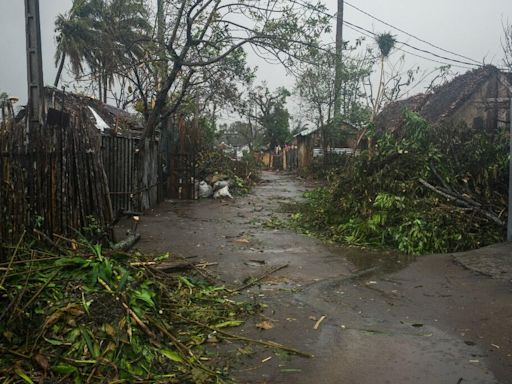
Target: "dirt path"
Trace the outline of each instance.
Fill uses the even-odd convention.
[[[285,230],[266,229],[262,223],[274,216],[283,215],[283,204],[298,199],[306,189],[305,184],[290,176],[265,173],[263,182],[248,196],[225,202],[206,200],[191,203],[167,202],[145,216],[141,228],[142,239],[138,247],[147,252],[172,252],[184,256],[219,264],[211,270],[229,285],[235,285],[274,266],[290,265],[243,294],[269,305],[261,316],[246,323],[240,332],[249,336],[274,340],[313,354],[315,358],[307,359],[255,348],[253,353],[233,361],[235,378],[241,383],[260,383],[393,384],[410,383],[421,384],[512,383],[512,284],[507,281],[494,280],[464,269],[453,262],[451,256],[428,256],[417,261],[398,255],[327,246],[316,240]],[[265,331],[258,330],[255,325],[262,320],[270,321],[274,327]],[[374,272],[356,279],[349,279],[353,274],[371,268]],[[237,350],[238,345],[226,343],[220,350]],[[314,329],[315,324],[324,316],[324,320]]]

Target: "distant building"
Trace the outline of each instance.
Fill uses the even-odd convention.
[[[376,120],[376,128],[377,132],[389,131],[393,132],[401,127],[403,123],[403,110],[408,109],[419,114],[431,124],[438,125],[463,122],[469,127],[494,130],[507,124],[509,119],[509,104],[507,99],[510,95],[510,90],[512,86],[512,74],[501,72],[498,68],[489,65],[468,72],[439,87],[429,94],[420,94],[407,99],[391,103],[385,107]]]

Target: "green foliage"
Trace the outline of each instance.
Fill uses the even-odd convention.
[[[201,135],[200,141],[202,148],[212,148],[215,142],[217,135],[217,129],[215,120],[211,118],[204,117],[199,120],[200,135]]]
[[[326,186],[307,194],[307,202],[302,206],[300,215],[294,217],[295,223],[305,230],[317,233],[330,240],[354,245],[396,248],[405,253],[416,254],[457,251],[475,248],[504,240],[504,228],[480,213],[480,209],[493,213],[497,217],[506,210],[508,147],[505,132],[487,132],[475,130],[462,126],[431,127],[419,116],[410,112],[405,112],[406,124],[396,134],[384,133],[377,141],[373,156],[364,151],[360,155],[350,158],[348,162],[328,175]],[[453,199],[448,199],[424,186],[419,180],[425,181],[436,188],[457,196],[473,205],[459,204]]]
[[[326,156],[318,157],[314,158],[312,162],[306,168],[299,170],[300,175],[303,177],[312,179],[320,181],[326,180],[333,175],[333,172],[337,170],[346,166],[351,160],[351,154],[342,154],[330,153]]]
[[[288,110],[284,106],[276,105],[271,111],[270,113],[262,118],[262,124],[265,130],[265,142],[269,144],[270,148],[272,148],[278,145],[284,146],[283,145],[290,142],[292,138],[289,127],[289,120],[290,116]]]
[[[350,52],[345,52],[342,69],[341,108],[338,121],[333,120],[335,116],[334,95],[336,52],[324,51],[314,53],[309,60],[310,64],[300,71],[295,86],[295,91],[301,101],[301,114],[303,119],[316,126],[320,131],[322,138],[322,145],[325,149],[329,146],[334,147],[347,146],[347,131],[342,128],[342,123],[347,121],[357,127],[366,125],[370,117],[370,111],[368,107],[365,92],[362,85],[364,79],[370,75],[372,63],[368,58],[352,58]],[[357,47],[349,47],[348,50],[355,50]],[[357,44],[362,43],[358,40]]]
[[[264,83],[248,92],[246,99],[240,101],[237,109],[240,114],[247,117],[250,122],[247,127],[238,127],[245,128],[239,132],[244,136],[251,147],[258,144],[262,144],[267,147],[272,148],[278,145],[283,145],[290,142],[292,138],[289,122],[290,116],[286,106],[287,99],[291,94],[286,88],[281,87],[273,92],[269,90],[268,86]]]
[[[84,67],[87,66],[92,71],[91,82],[97,81],[100,92],[100,99],[106,102],[107,91],[113,83],[115,76],[119,74],[119,69],[127,60],[135,57],[140,58],[145,54],[143,40],[149,40],[150,25],[148,21],[148,14],[142,2],[133,0],[74,0],[71,10],[65,15],[59,14],[55,22],[57,48],[55,58],[56,64],[66,59],[70,62],[73,75],[77,78],[84,73]]]
[[[386,33],[378,34],[375,39],[378,46],[379,51],[382,57],[388,57],[391,52],[395,46],[396,44],[396,39],[390,32]]]
[[[95,243],[100,242],[106,238],[105,227],[100,223],[96,217],[92,216],[88,216],[86,219],[86,225],[81,229],[81,233],[82,237],[88,241]]]
[[[0,316],[0,381],[5,382],[52,382],[94,383],[119,382],[184,383],[222,383],[226,377],[224,367],[203,363],[211,354],[206,346],[209,341],[210,326],[215,329],[240,326],[245,317],[259,308],[253,304],[244,304],[226,299],[227,291],[224,287],[212,286],[192,276],[176,276],[152,272],[144,267],[147,259],[138,260],[132,256],[110,253],[107,257],[101,246],[85,242],[73,243],[74,250],[53,253],[33,242],[0,249],[16,262],[1,274],[0,305],[3,309]]]

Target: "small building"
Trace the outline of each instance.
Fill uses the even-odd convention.
[[[435,89],[433,93],[416,95],[407,99],[394,102],[386,106],[376,119],[376,129],[377,133],[385,131],[393,132],[401,127],[403,123],[403,110],[408,109],[419,114],[431,124],[438,125],[464,122],[468,127],[492,130],[505,126],[508,122],[509,105],[507,100],[509,96],[512,82],[512,74],[503,72],[492,65],[489,65],[470,71],[456,77],[451,81]]]
[[[305,169],[310,165],[313,160],[315,146],[321,141],[321,136],[320,129],[314,127],[312,128],[308,128],[300,132],[294,136],[296,142],[298,153],[297,155],[298,169]]]
[[[94,122],[99,131],[104,134],[120,135],[134,137],[140,136],[144,128],[144,124],[138,119],[136,115],[129,112],[105,103],[91,97],[63,91],[52,87],[45,87],[46,97],[46,104],[47,108],[77,113],[84,108],[86,108],[90,119]]]
[[[322,133],[320,128],[307,128],[294,136],[298,150],[298,168],[303,169],[311,164],[314,158],[325,156],[322,140]],[[344,155],[353,153],[355,145],[360,129],[349,122],[343,121],[339,127],[339,136],[336,140],[332,140],[332,146],[330,145],[327,149],[328,154],[333,155]]]

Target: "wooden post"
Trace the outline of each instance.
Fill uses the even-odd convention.
[[[28,126],[29,132],[32,127],[36,127],[43,124],[45,118],[44,103],[44,87],[42,63],[42,56],[39,7],[39,0],[25,0],[26,36],[27,75],[28,87]]]
[[[510,115],[509,119],[510,131],[509,144],[510,142],[509,161],[509,190],[508,211],[507,234],[507,241],[512,241],[512,88],[509,93],[511,93],[509,103],[510,101]]]

